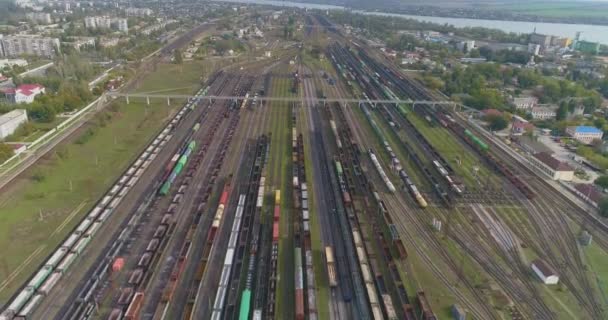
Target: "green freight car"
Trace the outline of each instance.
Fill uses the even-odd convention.
[[[397,104],[397,108],[399,112],[403,117],[407,117],[408,111],[408,110],[405,104]]]
[[[464,132],[466,136],[470,138],[473,143],[478,146],[481,150],[486,151],[490,150],[489,149],[489,146],[467,129],[466,128]]]
[[[343,173],[343,169],[340,162],[339,161],[335,161],[336,169],[339,175],[342,175]]]
[[[249,314],[251,299],[251,292],[249,289],[245,289],[242,294],[239,313],[239,320],[248,320],[249,318]]]

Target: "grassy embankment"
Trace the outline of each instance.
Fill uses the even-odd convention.
[[[3,268],[0,272],[0,302],[4,303],[55,248],[81,219],[150,140],[173,111],[182,105],[175,100],[170,108],[166,106],[166,101],[154,101],[148,106],[142,101],[132,100],[128,106],[122,100],[118,100],[88,123],[71,138],[62,143],[30,168],[0,194],[0,249]],[[190,93],[196,88],[193,83],[198,85],[202,62],[193,62],[183,66],[183,73],[173,73],[176,65],[159,65],[157,70],[144,80],[138,90],[150,91],[163,85],[170,87],[191,87]],[[179,74],[179,77],[167,76],[170,74]]]

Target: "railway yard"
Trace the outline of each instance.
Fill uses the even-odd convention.
[[[66,230],[65,238],[1,308],[0,319],[408,319],[451,319],[455,309],[473,319],[608,319],[603,281],[589,265],[588,258],[578,241],[582,229],[592,234],[597,251],[608,252],[608,225],[567,199],[508,152],[491,142],[483,132],[408,74],[402,72],[378,51],[346,35],[323,14],[295,10],[292,17],[304,26],[299,34],[301,41],[282,46],[268,40],[274,58],[242,61],[217,70],[195,84],[199,87],[173,111],[145,144],[137,147],[140,152],[71,230]],[[546,286],[532,271],[531,263],[540,258],[559,275],[559,285]],[[310,47],[320,46],[324,58],[313,57]],[[175,46],[160,52],[168,56]],[[276,41],[283,41],[277,31]]]

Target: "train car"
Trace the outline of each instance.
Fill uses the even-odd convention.
[[[327,262],[327,266],[329,282],[330,287],[336,287],[337,285],[337,278],[335,262],[332,246],[328,246],[326,247],[325,248],[325,254]]]
[[[35,309],[42,300],[45,297],[41,294],[35,294],[22,309],[18,314],[15,320],[23,320],[32,319],[31,317]]]
[[[20,311],[27,303],[35,293],[35,289],[30,287],[26,287],[20,292],[2,314],[13,315],[8,319],[10,319]]]
[[[470,130],[466,129],[465,128],[464,133],[468,138],[469,138],[472,143],[478,147],[478,149],[484,152],[490,151],[489,150],[489,146],[479,138],[473,134]]]
[[[394,193],[396,190],[393,184],[388,177],[385,172],[381,165],[372,149],[369,149],[368,151],[373,164],[380,175],[383,181],[391,193]]]
[[[278,221],[273,223],[273,243],[278,243],[279,237],[279,223]]]
[[[418,291],[416,296],[416,300],[418,304],[418,307],[420,311],[420,318],[423,320],[436,320],[438,319],[434,314],[426,298],[426,294],[422,291]]]
[[[303,278],[302,255],[301,248],[297,247],[295,249],[295,264],[294,266],[296,270],[295,275],[295,302],[296,308],[295,312],[296,320],[305,320],[304,301],[304,282]]]
[[[330,124],[331,128],[336,140],[336,144],[339,149],[343,148],[342,147],[342,143],[339,136],[336,124],[334,120],[330,120]]]
[[[275,205],[280,205],[281,203],[281,192],[280,190],[276,190],[275,193]]]
[[[143,304],[144,297],[144,293],[142,292],[137,292],[133,298],[133,299],[128,307],[124,317],[124,320],[134,320],[139,319],[140,315],[141,308]]]

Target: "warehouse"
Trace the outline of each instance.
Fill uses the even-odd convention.
[[[566,163],[559,160],[555,158],[550,154],[546,152],[538,152],[529,158],[532,165],[548,176],[553,180],[572,181],[574,176],[574,169]]]
[[[544,284],[557,284],[559,280],[559,277],[555,271],[543,261],[539,259],[533,261],[531,266],[536,275],[542,280]]]
[[[0,139],[3,139],[10,135],[23,123],[28,122],[27,114],[26,110],[22,109],[15,109],[5,114],[0,116]]]

